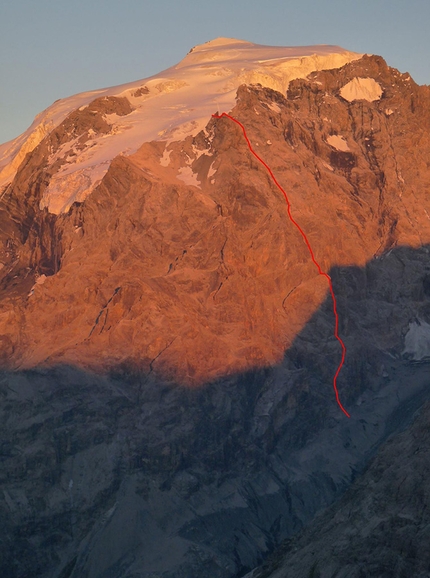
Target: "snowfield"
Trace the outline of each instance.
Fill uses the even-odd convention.
[[[123,85],[79,94],[56,102],[36,117],[27,131],[14,140],[0,146],[0,187],[7,185],[13,178],[25,155],[32,150],[73,111],[82,110],[98,97],[126,97],[134,110],[125,116],[110,114],[104,117],[111,126],[110,134],[96,135],[89,131],[86,146],[82,148],[72,141],[55,154],[66,160],[52,180],[41,201],[40,207],[56,214],[67,211],[74,201],[83,201],[100,181],[108,170],[111,160],[119,154],[133,154],[145,141],[160,140],[169,143],[196,134],[205,127],[213,112],[230,112],[234,105],[237,88],[242,84],[259,84],[285,93],[291,80],[305,77],[313,71],[339,67],[362,56],[336,46],[324,45],[297,47],[271,47],[229,38],[219,38],[194,48],[178,64],[154,76]],[[191,177],[185,169],[180,176],[188,182]],[[373,90],[366,82],[360,89]],[[351,97],[345,86],[346,96]]]

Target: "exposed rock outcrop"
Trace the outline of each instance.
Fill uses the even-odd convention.
[[[23,278],[22,298],[16,306],[26,321],[8,330],[14,351],[8,360],[12,367],[29,367],[43,363],[71,363],[97,370],[128,364],[192,385],[223,375],[279,362],[285,350],[324,298],[328,288],[311,262],[305,244],[288,219],[285,202],[262,166],[251,156],[239,128],[227,119],[211,119],[205,132],[165,148],[162,143],[145,143],[135,155],[115,158],[99,186],[83,205],[76,204],[69,212],[56,218],[37,208],[58,161],[47,163],[54,140],[60,147],[69,122],[80,133],[89,131],[91,113],[86,110],[67,120],[30,155],[2,200],[6,224],[3,278],[5,288]],[[362,265],[398,245],[417,247],[430,240],[430,221],[425,209],[429,179],[429,91],[387,67],[380,57],[365,57],[337,71],[316,73],[311,79],[291,82],[288,97],[261,87],[241,87],[233,114],[246,126],[254,147],[264,157],[289,195],[294,215],[314,246],[316,257],[326,271],[333,265]],[[353,77],[372,75],[385,91],[381,101],[358,100],[348,104],[338,93]],[[51,276],[29,296],[28,278],[41,273]],[[330,144],[334,135],[345,140],[349,150]],[[81,128],[77,119],[89,114]],[[397,111],[387,116],[386,109]]]
[[[430,471],[429,438],[430,406],[427,402],[409,429],[391,438],[384,444],[363,475],[352,485],[339,502],[329,508],[320,516],[299,536],[286,542],[270,559],[265,566],[246,575],[246,578],[328,578],[334,576],[349,578],[373,577],[384,578],[399,578],[405,576],[428,577],[430,573],[430,554],[428,549],[430,525],[429,509],[430,503],[430,485],[428,481]]]

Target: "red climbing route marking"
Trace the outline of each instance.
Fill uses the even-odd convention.
[[[278,182],[271,169],[261,157],[254,151],[252,147],[244,126],[239,121],[228,114],[224,112],[220,115],[215,113],[211,116],[218,119],[225,117],[236,123],[241,128],[249,149],[252,154],[267,170],[276,186],[282,193],[285,199],[287,205],[288,215],[291,221],[299,231],[309,251],[312,261],[316,267],[319,274],[326,278],[329,288],[330,293],[332,298],[335,321],[334,335],[340,344],[342,351],[341,360],[333,378],[333,386],[335,393],[336,400],[340,408],[345,415],[350,419],[350,415],[343,406],[340,400],[337,385],[337,379],[341,369],[344,364],[346,352],[346,348],[344,343],[338,333],[338,326],[339,322],[337,310],[337,303],[330,276],[322,270],[314,255],[312,248],[305,233],[298,223],[294,219],[291,212],[291,205],[286,192]]]

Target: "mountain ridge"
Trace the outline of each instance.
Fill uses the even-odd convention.
[[[4,187],[9,183],[26,154],[30,152],[71,114],[78,114],[88,106],[108,124],[100,134],[96,131],[78,140],[72,139],[54,154],[63,159],[57,179],[58,184],[47,198],[46,205],[51,212],[58,213],[68,209],[74,200],[82,201],[106,172],[110,161],[117,155],[136,151],[142,143],[153,139],[170,141],[196,134],[205,126],[207,117],[219,106],[229,111],[234,105],[235,93],[239,85],[245,82],[262,82],[268,86],[286,90],[289,80],[330,64],[339,65],[361,56],[337,47],[317,46],[293,48],[263,46],[227,38],[228,43],[211,42],[194,48],[180,63],[148,78],[110,88],[83,93],[58,101],[37,117],[28,131],[13,141],[0,146],[0,186]],[[117,98],[126,99],[130,108],[127,114],[113,104]],[[61,189],[69,189],[64,203],[57,201]],[[103,104],[103,98],[111,103],[110,112]]]

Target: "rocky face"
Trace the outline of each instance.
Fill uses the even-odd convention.
[[[128,365],[188,384],[198,384],[223,375],[280,362],[284,352],[324,298],[328,288],[310,260],[307,248],[287,217],[285,201],[273,185],[267,173],[250,154],[240,129],[227,119],[212,119],[204,132],[164,148],[162,143],[146,143],[134,156],[115,158],[98,188],[83,205],[76,204],[69,212],[56,218],[36,207],[54,169],[47,161],[47,153],[74,125],[76,134],[89,130],[89,120],[78,121],[78,116],[68,120],[31,154],[2,200],[7,234],[3,233],[3,285],[9,298],[11,284],[23,291],[15,308],[7,307],[8,314],[23,315],[25,322],[4,328],[14,352],[7,357],[11,368],[30,367],[44,363],[70,363],[97,370]],[[430,223],[425,211],[429,167],[429,90],[391,70],[378,57],[365,57],[337,71],[316,73],[310,80],[291,82],[288,97],[261,87],[242,87],[232,114],[244,124],[255,149],[266,160],[289,195],[295,217],[306,232],[322,267],[361,265],[399,245],[417,247],[430,240]],[[353,78],[372,75],[385,92],[381,101],[344,101],[338,91]],[[44,283],[31,288],[37,274],[48,275]],[[88,120],[94,109],[82,112]]]
[[[393,349],[384,353],[372,341],[378,313],[390,310],[392,323],[385,332],[391,339],[401,341],[396,329],[408,310],[424,307],[429,298],[418,292],[420,275],[428,258],[426,250],[396,249],[388,256],[374,261],[364,269],[347,267],[331,271],[337,293],[341,292],[349,302],[347,347],[349,354],[345,374],[344,402],[353,416],[348,421],[333,402],[330,371],[336,357],[334,337],[321,350],[321,342],[329,325],[331,302],[326,300],[286,352],[282,364],[222,378],[199,388],[189,389],[163,381],[153,373],[135,374],[133,368],[103,377],[67,367],[1,373],[1,470],[2,574],[6,576],[78,577],[106,575],[152,577],[242,576],[255,567],[286,538],[291,537],[311,521],[315,513],[334,502],[361,473],[378,446],[392,434],[407,427],[428,396],[429,371],[427,362],[417,363],[404,358]],[[382,510],[391,508],[392,494],[370,494]],[[326,560],[307,555],[299,570],[307,573],[317,559],[322,569]],[[394,290],[382,300],[381,291],[390,279]],[[400,260],[408,264],[407,276],[398,264]],[[417,462],[415,470],[419,480],[424,475]],[[357,528],[357,541],[365,529]],[[353,504],[358,517],[361,506]]]
[[[410,428],[393,437],[383,445],[362,476],[352,485],[339,502],[329,508],[296,538],[286,541],[264,566],[248,574],[245,578],[281,578],[314,576],[320,578],[333,576],[361,578],[365,576],[390,577],[412,576],[423,577],[428,576],[430,567],[429,542],[429,522],[430,486],[428,482],[430,459],[428,448],[430,414],[427,402]]]
[[[251,154],[240,129],[229,118],[209,119],[204,130],[177,142],[147,141],[133,154],[116,156],[92,194],[60,214],[49,213],[43,197],[64,166],[71,138],[86,155],[93,132],[101,138],[113,130],[109,115],[132,116],[134,108],[126,98],[97,98],[86,108],[73,112],[27,156],[0,200],[0,332],[2,343],[2,496],[0,506],[4,536],[1,543],[4,576],[83,577],[240,577],[253,569],[286,538],[294,534],[347,489],[387,437],[408,425],[428,394],[429,261],[430,218],[426,210],[430,177],[430,89],[388,67],[381,58],[366,56],[339,69],[320,71],[290,83],[286,95],[261,85],[241,85],[231,115],[245,125],[252,147],[266,161],[289,196],[294,217],[307,234],[319,264],[332,278],[348,358],[338,381],[342,401],[352,416],[348,421],[336,405],[331,383],[341,352],[333,333],[333,311],[325,280],[319,276],[301,236],[289,221],[286,203],[264,168]]]

